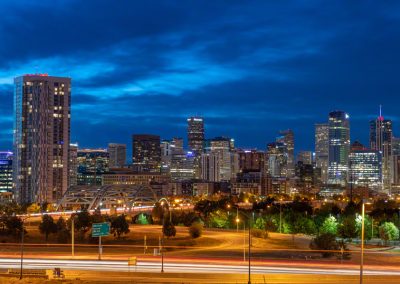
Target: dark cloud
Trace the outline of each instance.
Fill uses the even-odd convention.
[[[73,77],[72,139],[84,146],[104,146],[110,141],[130,143],[131,133],[159,133],[162,137],[185,136],[187,116],[199,114],[205,117],[207,137],[223,135],[235,137],[239,145],[265,148],[266,143],[273,140],[279,129],[293,128],[297,136],[297,149],[313,149],[313,123],[326,121],[328,112],[334,109],[342,109],[350,112],[353,138],[366,142],[368,135],[368,120],[375,117],[379,103],[384,105],[384,113],[395,121],[395,134],[399,135],[398,123],[400,116],[398,111],[400,82],[398,78],[400,39],[400,8],[397,2],[301,1],[211,1],[117,1],[98,0],[94,1],[43,1],[39,3],[2,1],[0,5],[3,15],[0,19],[0,82],[0,148],[10,148],[9,134],[12,127],[12,78],[20,74],[40,71]]]

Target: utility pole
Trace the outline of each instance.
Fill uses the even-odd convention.
[[[249,230],[248,238],[249,236],[248,243],[248,284],[251,284],[251,219],[249,218]]]
[[[74,226],[75,228],[74,221],[75,217],[72,213],[71,218],[71,244],[72,256],[73,258],[75,254],[74,247],[75,241]]]
[[[364,232],[365,214],[365,205],[363,201],[362,203],[362,221],[361,238],[361,251],[360,268],[360,284],[364,283],[363,282],[363,266],[364,248]]]
[[[22,220],[22,224],[21,239],[21,252],[20,269],[20,279],[19,277],[20,281],[23,277],[23,265],[24,249],[24,220]]]

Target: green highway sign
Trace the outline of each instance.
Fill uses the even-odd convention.
[[[92,237],[95,237],[108,236],[110,232],[110,223],[106,222],[102,223],[94,223],[92,226]]]

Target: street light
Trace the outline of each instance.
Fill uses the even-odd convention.
[[[162,222],[162,232],[161,249],[161,262],[162,260],[161,273],[165,272],[164,271],[164,228],[165,224],[164,207],[164,200],[168,206],[168,211],[170,219],[170,223],[172,223],[170,208],[170,204],[167,199],[164,198],[162,202],[161,200],[162,209],[163,207]]]
[[[369,204],[370,203],[365,203],[362,199],[362,216],[361,235],[361,247],[360,266],[360,284],[364,283],[363,282],[363,271],[364,253],[364,242],[365,224],[365,204]]]
[[[21,240],[21,252],[20,269],[20,281],[23,277],[23,266],[24,248],[24,223],[27,219],[31,217],[30,215],[29,215],[24,218],[21,218],[22,223]]]

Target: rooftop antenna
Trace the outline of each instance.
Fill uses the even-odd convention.
[[[379,106],[380,110],[380,118],[382,115],[382,105]]]

